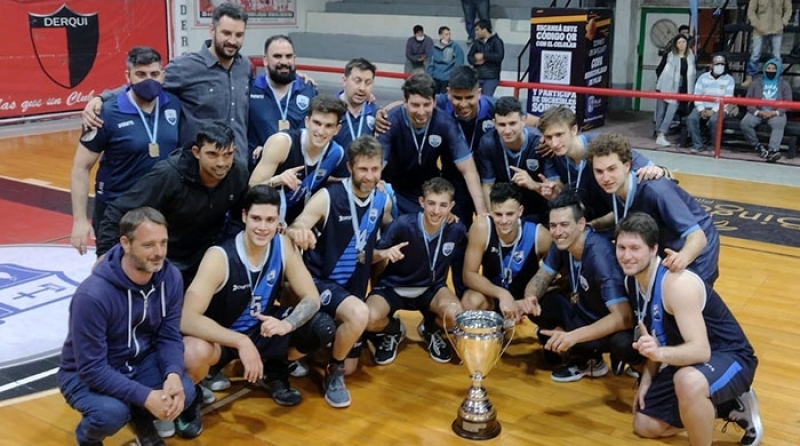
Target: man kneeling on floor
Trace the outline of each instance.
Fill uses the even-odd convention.
[[[319,313],[320,299],[311,277],[294,245],[278,233],[280,196],[278,191],[266,185],[255,185],[247,192],[242,213],[245,229],[232,239],[211,248],[205,253],[196,276],[186,293],[181,328],[184,334],[186,372],[197,382],[206,377],[210,368],[213,375],[234,359],[241,359],[245,380],[266,389],[278,405],[293,406],[301,402],[301,394],[289,385],[288,358],[290,346],[305,354],[333,340],[335,325],[329,316]],[[286,281],[295,295],[301,297],[294,307],[277,306]]]
[[[717,292],[696,274],[688,270],[673,272],[663,265],[658,255],[658,225],[652,217],[643,213],[632,213],[619,223],[616,232],[616,258],[625,274],[629,300],[637,307],[638,324],[634,331],[634,347],[646,360],[634,402],[634,432],[644,438],[672,437],[685,427],[692,446],[712,445],[715,418],[719,417],[738,424],[745,431],[741,445],[758,445],[764,433],[752,384],[758,362],[753,350],[742,329]]]
[[[191,421],[194,412],[184,408],[195,400],[195,388],[184,370],[180,325],[183,284],[180,272],[166,259],[168,238],[166,220],[160,212],[148,207],[130,210],[120,219],[120,241],[108,251],[85,281],[77,288],[71,301],[68,334],[62,351],[61,364],[57,376],[58,385],[68,404],[81,413],[82,418],[75,431],[78,444],[85,446],[102,445],[104,438],[114,435],[127,423],[135,434],[137,444],[164,445],[153,423],[154,419],[174,420],[178,417]]]

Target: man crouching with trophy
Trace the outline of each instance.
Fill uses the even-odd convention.
[[[490,216],[477,219],[470,229],[464,267],[464,282],[468,289],[462,298],[462,305],[466,311],[457,315],[452,343],[471,375],[473,384],[458,412],[458,417],[453,423],[453,430],[461,437],[478,440],[492,438],[498,435],[501,428],[496,419],[496,411],[490,402],[481,383],[502,354],[505,327],[514,325],[517,320],[536,310],[529,302],[523,299],[525,286],[538,269],[539,258],[546,253],[551,243],[549,232],[542,225],[522,219],[521,193],[517,186],[507,183],[495,183],[490,191]]]

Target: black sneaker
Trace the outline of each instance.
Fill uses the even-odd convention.
[[[427,349],[431,358],[435,361],[441,363],[449,363],[453,357],[448,343],[442,338],[441,329],[429,334],[425,329],[424,322],[421,322],[417,327],[417,333],[427,342]]]
[[[610,354],[611,369],[612,373],[616,376],[622,375],[625,371],[625,365],[624,361],[618,359],[614,356]]]
[[[287,378],[278,378],[269,380],[265,377],[258,381],[258,385],[268,392],[276,404],[289,407],[298,405],[302,400],[302,394],[297,390],[292,388]]]
[[[392,363],[396,358],[400,342],[405,338],[406,331],[404,326],[401,321],[395,319],[389,323],[392,324],[399,324],[399,331],[395,334],[390,334],[382,333],[375,336],[375,351],[373,357],[374,362],[379,365],[387,365]]]
[[[166,444],[159,434],[154,425],[154,418],[146,409],[137,407],[131,408],[130,418],[128,425],[134,434],[137,446],[164,446]]]
[[[758,404],[755,392],[751,387],[748,391],[737,397],[735,402],[737,407],[731,410],[726,419],[731,422],[734,422],[742,428],[745,433],[741,440],[741,445],[752,446],[760,444],[763,434],[763,428],[760,416]]]
[[[780,151],[775,150],[777,151],[769,151],[769,152],[766,157],[766,161],[769,163],[774,163],[781,159],[781,155]]]
[[[757,144],[755,148],[755,150],[758,154],[760,158],[765,159],[766,159],[769,153],[768,149],[762,144]]]
[[[195,438],[200,435],[203,429],[201,413],[200,412],[200,405],[203,399],[201,385],[196,385],[195,387],[196,395],[191,404],[176,418],[175,423],[176,432],[179,437],[187,439]]]
[[[608,374],[608,368],[602,359],[590,359],[590,360],[579,362],[574,361],[556,368],[551,375],[551,379],[556,382],[574,382],[580,380],[585,376],[596,377],[601,377]]]

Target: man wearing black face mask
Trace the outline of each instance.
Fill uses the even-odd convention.
[[[694,94],[699,95],[723,97],[733,97],[735,88],[735,80],[727,71],[727,65],[726,58],[720,54],[712,56],[712,68],[710,72],[704,73],[697,78]],[[705,149],[700,129],[701,120],[706,122],[711,132],[711,145],[714,146],[714,139],[716,131],[718,116],[718,104],[714,102],[695,101],[695,107],[687,119],[687,125],[693,143],[692,152],[701,152]],[[725,115],[729,114],[726,109]]]
[[[316,87],[311,83],[305,83],[303,79],[296,74],[294,46],[290,38],[284,35],[274,35],[266,40],[264,48],[264,66],[267,72],[256,77],[251,84],[249,99],[248,135],[249,163],[251,170],[257,164],[263,145],[269,137],[280,131],[305,128],[305,120],[311,101],[318,93]]]
[[[93,239],[107,204],[129,189],[158,161],[165,158],[178,146],[181,104],[177,97],[162,90],[164,78],[161,55],[151,47],[133,47],[128,54],[125,75],[130,86],[103,104],[100,115],[107,125],[96,129],[85,128],[75,153],[71,175],[71,185],[73,220],[71,243],[82,254],[86,254],[88,239]],[[91,226],[87,214],[88,192],[90,171],[99,159],[100,163],[96,178],[94,211]]]
[[[777,108],[769,106],[747,106],[747,113],[740,123],[741,129],[749,143],[751,143],[760,156],[768,162],[777,162],[781,156],[779,148],[787,121],[785,108]],[[764,66],[763,78],[757,78],[749,85],[746,97],[774,101],[792,101],[792,90],[789,84],[780,76],[781,68],[781,60],[772,58]],[[768,124],[771,129],[768,147],[760,143],[756,134],[755,127],[764,123]]]

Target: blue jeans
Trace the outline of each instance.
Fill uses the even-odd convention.
[[[753,77],[759,72],[759,64],[763,49],[764,40],[769,39],[773,57],[781,61],[782,34],[763,35],[763,36],[754,34],[753,32],[751,40],[750,58],[746,68],[746,75]]]
[[[485,96],[492,97],[494,94],[497,87],[499,83],[499,79],[479,79],[479,85],[482,91],[480,92]]]
[[[104,438],[114,435],[130,420],[130,408],[128,403],[111,396],[95,392],[84,382],[80,378],[76,372],[62,374],[58,380],[60,389],[65,399],[70,406],[82,414],[82,418],[76,429],[76,438],[79,443],[101,442]],[[157,362],[157,353],[150,353],[136,369],[134,375],[129,378],[151,389],[161,389],[163,384],[163,376]],[[195,396],[195,387],[190,378],[185,374],[181,377],[186,399],[184,409],[192,402]]]
[[[655,118],[655,127],[658,133],[667,134],[679,106],[679,102],[668,103],[663,100],[657,100]]]
[[[704,148],[700,127],[700,123],[702,119],[697,108],[693,108],[692,111],[687,119],[687,125],[694,149],[701,152]],[[711,145],[714,146],[714,139],[716,135],[716,129],[717,125],[718,113],[715,111],[707,121],[711,136]]]
[[[489,21],[489,8],[490,10],[489,0],[461,0],[465,23],[465,27],[470,41],[475,40],[475,26],[476,12],[478,18],[481,20]]]

